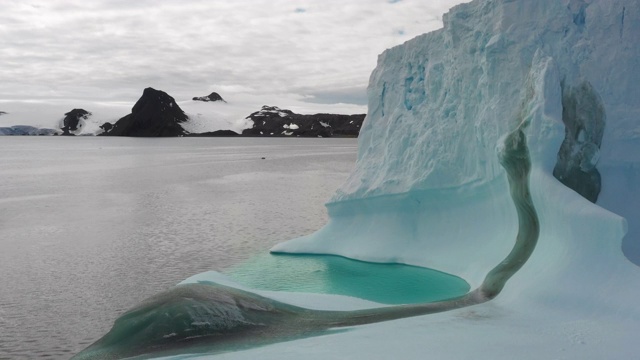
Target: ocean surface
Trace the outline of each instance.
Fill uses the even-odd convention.
[[[356,159],[356,139],[232,138],[183,138],[161,139],[82,137],[0,137],[0,311],[0,359],[67,359],[106,333],[118,316],[147,297],[164,290],[192,275],[209,270],[221,271],[267,251],[273,244],[310,233],[321,227],[327,218],[323,205],[351,171]]]

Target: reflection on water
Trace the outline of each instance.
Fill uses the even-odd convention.
[[[348,175],[356,158],[356,139],[268,139],[182,138],[168,139],[68,137],[3,137],[0,141],[0,294],[0,359],[30,359],[35,358],[66,359],[106,333],[118,316],[147,297],[169,288],[191,275],[210,270],[222,270],[267,250],[276,243],[310,233],[327,221],[323,204]]]
[[[265,253],[227,270],[228,275],[240,284],[253,288],[264,290],[303,292],[347,295],[387,304],[400,304],[430,302],[447,299],[463,295],[468,292],[470,287],[466,281],[458,277],[430,269],[399,264],[382,264],[358,261],[336,256],[271,254]]]

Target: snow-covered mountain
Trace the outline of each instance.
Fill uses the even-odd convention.
[[[39,128],[49,128],[60,129],[61,134],[66,132],[75,135],[98,135],[103,133],[105,127],[110,129],[116,122],[132,113],[131,103],[110,103],[83,101],[67,101],[59,100],[54,102],[40,101],[23,101],[2,103],[12,111],[0,113],[0,126],[9,127],[19,124]],[[178,123],[182,130],[171,131],[172,136],[179,136],[185,134],[209,134],[223,130],[240,134],[246,129],[256,129],[262,127],[252,120],[252,116],[260,112],[261,97],[226,102],[216,91],[209,95],[182,101],[173,100],[172,103],[186,115],[187,119]],[[297,131],[295,135],[306,136],[314,136],[311,127],[328,127],[324,135],[357,135],[357,128],[354,133],[354,125],[358,128],[362,121],[360,114],[351,120],[350,115],[339,115],[332,112],[349,111],[360,108],[346,104],[330,105],[306,103],[302,106],[294,100],[292,108],[301,113],[294,113],[295,121],[300,123],[306,129]],[[162,124],[165,111],[171,112],[172,107],[164,107],[159,103],[146,109],[155,113],[154,117]],[[65,123],[70,121],[76,125],[76,114],[75,109],[69,112],[69,107],[75,105],[80,110],[87,111],[77,119],[77,128],[70,131]],[[269,128],[280,127],[279,119],[275,119],[278,124],[268,124]],[[313,116],[306,114],[330,110],[332,114],[317,113]],[[174,114],[167,116],[177,119],[183,116]],[[148,133],[153,135],[153,130],[149,129]],[[267,100],[275,96],[266,96]],[[143,121],[149,126],[151,122]],[[276,133],[282,134],[282,129]],[[258,133],[246,135],[254,136]],[[122,134],[129,133],[125,130]],[[268,117],[261,120],[269,120]],[[348,118],[347,122],[343,123]]]
[[[188,121],[180,123],[184,130],[190,134],[209,133],[221,130],[230,130],[239,134],[245,129],[253,127],[253,123],[247,116],[259,109],[266,103],[273,103],[285,106],[299,114],[313,114],[320,113],[345,114],[362,113],[366,109],[361,105],[342,103],[327,104],[308,102],[307,98],[297,95],[273,93],[235,93],[223,98],[218,92],[213,92],[208,95],[186,99],[178,97],[175,98],[177,104],[187,115]],[[10,127],[16,125],[25,125],[37,128],[45,128],[60,129],[67,112],[74,108],[84,109],[92,114],[87,119],[83,119],[81,128],[73,133],[77,135],[96,135],[103,132],[102,125],[108,122],[112,124],[131,112],[132,107],[138,99],[132,99],[116,101],[102,101],[83,99],[34,99],[19,100],[0,100],[0,108],[5,114],[0,115],[0,127]]]
[[[140,99],[135,104],[130,114],[113,123],[106,123],[100,126],[105,131],[100,135],[111,136],[119,136],[170,137],[191,135],[202,136],[220,136],[239,135],[230,129],[211,131],[198,131],[198,127],[193,125],[204,121],[194,120],[186,114],[170,95],[162,91],[151,88],[147,88]],[[312,115],[296,114],[289,110],[283,110],[276,107],[263,106],[261,110],[254,112],[245,118],[243,123],[237,122],[235,128],[242,124],[250,127],[243,130],[241,135],[248,136],[310,136],[314,137],[349,136],[357,136],[365,115],[316,114]],[[215,99],[219,96],[220,100],[206,100],[196,99],[193,101],[202,101],[206,103],[212,101],[221,101],[225,107],[226,103],[217,93],[209,96]],[[68,132],[68,128],[65,124],[64,130]],[[64,123],[68,122],[66,117]]]
[[[281,109],[275,106],[265,106],[258,111],[252,113],[246,118],[251,120],[253,124],[250,128],[243,130],[242,134],[246,136],[294,136],[317,137],[348,136],[357,137],[365,116],[364,114],[349,115],[333,114],[297,114],[290,110],[286,109]]]

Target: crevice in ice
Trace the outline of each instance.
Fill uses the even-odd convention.
[[[499,294],[510,277],[516,273],[530,257],[536,245],[539,233],[539,222],[529,191],[529,175],[531,163],[525,135],[521,128],[527,125],[524,121],[517,129],[505,137],[499,152],[500,162],[507,172],[511,196],[518,216],[519,228],[514,247],[507,257],[489,272],[479,287],[463,296],[438,302],[402,305],[352,311],[327,311],[306,309],[281,302],[239,289],[211,282],[202,282],[179,285],[163,293],[155,295],[117,319],[109,333],[77,355],[74,359],[115,359],[153,353],[163,355],[178,354],[186,348],[190,351],[210,354],[264,345],[272,343],[322,334],[336,327],[354,326],[446,311],[482,303],[490,300]]]
[[[380,98],[380,102],[381,116],[383,116],[384,118],[385,112],[385,104],[384,100],[385,100],[386,87],[386,83],[384,84],[383,84],[381,93]]]
[[[586,22],[586,16],[585,12],[587,5],[584,0],[573,0],[568,4],[568,9],[572,12],[573,16],[573,23],[578,26],[579,30],[583,28]]]
[[[417,66],[415,70],[413,65],[409,63],[409,75],[405,78],[404,95],[404,105],[407,110],[412,110],[416,106],[424,102],[426,95],[425,87],[424,83],[425,79],[425,67],[421,64]]]
[[[601,190],[601,176],[596,167],[600,154],[600,148],[604,132],[606,116],[603,103],[599,95],[588,81],[584,81],[580,85],[573,87],[562,84],[562,119],[565,126],[565,138],[559,150],[556,165],[553,171],[553,175],[566,186],[572,189],[590,201],[595,203]]]
[[[624,29],[624,25],[625,17],[626,7],[623,7],[621,17],[620,35],[620,38],[624,37],[623,36]]]

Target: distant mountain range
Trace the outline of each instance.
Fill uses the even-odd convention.
[[[356,115],[323,114],[305,115],[293,113],[292,111],[283,109],[273,106],[263,106],[261,110],[253,113],[248,116],[254,123],[252,128],[243,130],[242,136],[290,136],[313,137],[325,137],[342,136],[357,137],[365,116],[364,114]]]
[[[231,130],[222,130],[196,133],[185,130],[190,118],[169,94],[149,87],[144,90],[142,95],[132,108],[131,113],[112,123],[107,121],[100,126],[101,132],[87,134],[82,131],[86,121],[93,115],[85,109],[74,109],[64,114],[66,116],[60,121],[59,129],[41,129],[30,126],[22,126],[0,127],[0,135],[90,135],[113,136],[151,137],[215,136],[276,137],[332,137],[336,136],[349,137],[358,137],[365,115],[318,114],[310,115],[298,114],[286,109],[281,109],[275,106],[265,106],[247,116],[245,120],[251,120],[252,126],[239,133]],[[207,96],[193,97],[192,101],[227,103],[218,93],[213,92]],[[0,111],[0,116],[7,113]]]

